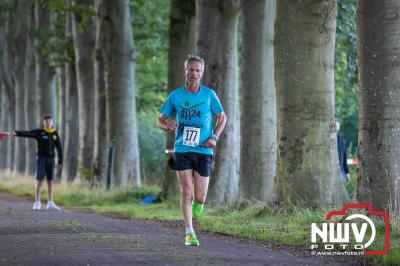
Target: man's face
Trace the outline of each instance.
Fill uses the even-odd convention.
[[[195,86],[199,85],[203,74],[202,69],[202,64],[199,62],[193,62],[189,64],[189,65],[186,70],[185,68],[185,73],[186,83],[187,83],[191,86]]]
[[[44,119],[43,122],[43,126],[46,128],[53,128],[53,120],[51,119]]]

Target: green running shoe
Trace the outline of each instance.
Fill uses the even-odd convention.
[[[196,237],[195,233],[187,233],[185,239],[185,245],[188,246],[199,246],[199,242],[197,238]]]
[[[199,218],[202,212],[204,204],[201,204],[195,201],[193,201],[192,204],[192,213],[194,218]]]

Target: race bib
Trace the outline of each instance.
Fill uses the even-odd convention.
[[[195,147],[199,145],[200,135],[200,128],[190,127],[184,127],[183,136],[183,144],[187,146],[190,146]]]

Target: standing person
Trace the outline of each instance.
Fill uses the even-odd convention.
[[[42,184],[45,177],[47,178],[48,197],[47,210],[61,210],[52,200],[53,196],[53,186],[52,182],[54,174],[54,168],[55,164],[54,160],[55,154],[55,148],[57,151],[59,168],[61,168],[63,160],[61,141],[57,132],[53,127],[53,118],[49,115],[45,115],[43,118],[43,127],[40,129],[36,129],[29,131],[14,131],[12,135],[19,137],[35,138],[37,142],[37,166],[36,177],[37,181],[35,189],[35,201],[33,205],[33,210],[41,210],[41,204],[40,197]]]
[[[172,91],[160,109],[160,115],[157,121],[159,128],[165,131],[175,131],[175,137],[174,152],[169,164],[172,169],[177,171],[177,175],[180,187],[180,202],[186,229],[185,245],[200,245],[193,229],[192,220],[192,216],[198,219],[203,209],[203,205],[206,199],[213,156],[213,150],[216,146],[220,135],[225,127],[226,121],[226,116],[215,91],[199,83],[203,75],[205,66],[202,58],[195,56],[188,56],[184,64],[185,85],[178,88]],[[213,119],[214,117],[217,121],[213,130],[214,123]],[[175,114],[174,118],[171,117]]]
[[[347,148],[346,141],[342,138],[339,135],[340,125],[339,121],[335,118],[335,132],[337,135],[337,146],[339,161],[340,165],[341,179],[344,183],[350,180],[349,167],[348,169],[347,160],[347,151],[346,153]]]

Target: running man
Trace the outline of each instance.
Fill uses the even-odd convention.
[[[185,85],[174,90],[170,93],[160,110],[160,115],[157,121],[159,128],[165,131],[175,131],[175,137],[174,152],[172,158],[169,162],[171,169],[176,170],[180,188],[180,202],[186,229],[185,245],[196,246],[200,244],[193,229],[192,220],[192,216],[197,219],[202,212],[207,193],[212,164],[213,150],[216,146],[220,135],[224,129],[227,119],[220,102],[214,90],[200,84],[204,71],[205,64],[202,58],[195,56],[189,56],[184,63]],[[213,130],[213,118],[217,120]],[[174,118],[171,117],[175,114]]]
[[[45,175],[47,178],[47,191],[48,197],[47,210],[61,210],[52,200],[53,196],[53,186],[52,182],[54,174],[54,166],[55,148],[57,151],[59,168],[61,168],[63,160],[61,141],[60,140],[57,131],[53,127],[53,118],[49,115],[45,115],[43,118],[43,128],[29,131],[14,131],[11,135],[36,139],[37,143],[37,166],[36,177],[37,181],[35,189],[35,201],[33,205],[33,210],[41,210],[41,204],[40,198],[41,192],[41,188]]]

